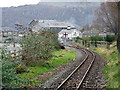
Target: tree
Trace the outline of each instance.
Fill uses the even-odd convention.
[[[118,68],[119,66],[118,71],[119,76],[120,74],[120,0],[117,4],[118,8],[118,33],[117,46],[119,52],[118,55],[118,66],[119,64]],[[119,85],[119,89],[120,87],[120,75],[118,79],[119,81],[118,80]]]
[[[100,26],[102,28],[106,28],[110,31],[114,32],[117,37],[117,44],[118,54],[118,58],[119,62],[118,60],[118,65],[119,69],[118,67],[119,73],[120,74],[120,0],[119,3],[118,0],[117,1],[117,2],[110,2],[102,3],[100,9],[96,12],[97,16],[97,18],[95,22],[96,24],[97,22],[97,26]],[[119,85],[118,89],[119,87],[120,89],[120,75],[119,75],[118,81]]]
[[[24,35],[20,41],[20,44],[22,48],[21,52],[22,56],[22,61],[26,64],[24,65],[30,66],[34,66],[38,65],[38,66],[47,64],[45,62],[45,61],[52,57],[52,53],[55,49],[59,49],[59,44],[57,38],[57,37],[53,32],[47,31],[42,31],[38,33],[32,32],[27,33],[29,34]]]
[[[85,30],[83,27],[81,31],[83,33]]]
[[[20,54],[22,57],[22,63],[23,61],[25,65],[28,66],[35,66],[46,65],[46,62],[45,61],[52,57],[52,53],[54,50],[58,50],[60,47],[58,40],[58,38],[56,34],[50,30],[40,30],[37,32],[32,32],[32,31],[29,27],[28,29],[23,27],[22,25],[16,24],[17,27],[15,27],[19,30],[23,31],[23,35],[19,42],[19,45],[20,43],[22,49],[20,50]]]
[[[77,41],[82,40],[82,38],[80,38],[79,36],[75,38],[75,42],[79,42]]]
[[[86,48],[87,44],[88,44],[88,48],[90,46],[87,42],[91,40],[89,37],[87,37],[82,39],[83,41],[83,46],[84,44]]]
[[[87,25],[83,26],[83,30],[87,30],[87,32],[90,28],[90,25],[89,24],[85,24]]]
[[[117,47],[120,54],[120,1],[117,4],[118,5],[118,39],[117,39]],[[120,56],[120,55],[119,55]],[[120,58],[120,57],[119,58]]]
[[[104,41],[104,38],[98,35],[94,36],[92,36],[91,39],[93,41]]]
[[[108,35],[105,37],[105,41],[107,41],[107,49],[110,49],[110,45],[114,40],[115,42],[115,38],[117,38],[113,35]]]
[[[96,19],[94,23],[100,28],[102,29],[100,30],[106,29],[107,31],[115,33],[115,34],[117,37],[117,48],[120,54],[120,35],[119,26],[118,22],[119,24],[118,17],[119,19],[118,14],[120,13],[118,13],[120,8],[119,7],[119,2],[103,2],[105,3],[101,3],[101,5],[100,10],[99,8],[96,12]]]

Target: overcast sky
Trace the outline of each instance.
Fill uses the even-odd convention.
[[[87,2],[85,1],[92,2],[97,2],[106,1],[104,0],[0,0],[0,7],[4,7],[17,6],[24,5],[28,4],[26,5],[32,4],[36,4],[40,2],[40,1],[43,2]]]
[[[0,0],[0,7],[4,7],[17,6],[29,4],[36,4],[41,0]]]

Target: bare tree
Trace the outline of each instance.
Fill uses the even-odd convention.
[[[118,8],[118,34],[117,45],[119,53],[118,56],[118,74],[120,75],[120,0],[117,4]],[[120,76],[118,78],[119,82],[118,80],[119,86],[118,86],[120,89]]]
[[[100,10],[99,8],[96,12],[96,18],[95,22],[94,22],[97,27],[101,28],[102,31],[105,27],[107,30],[107,31],[115,33],[115,34],[117,37],[117,47],[120,54],[120,38],[119,23],[118,19],[119,21],[119,15],[118,17],[119,12],[118,14],[120,8],[119,8],[118,4],[120,3],[118,2],[103,2],[105,3],[101,3]]]
[[[117,39],[117,47],[118,47],[118,51],[119,51],[119,59],[120,59],[120,1],[117,3],[117,6],[118,6],[118,39]],[[119,60],[120,61],[120,60]]]
[[[118,54],[118,71],[119,69],[118,73],[120,74],[120,1],[118,2],[108,2],[102,3],[100,9],[96,11],[97,17],[96,21],[93,23],[95,23],[97,27],[106,28],[109,30],[107,31],[112,31],[117,37],[117,48],[119,53]],[[120,75],[118,78],[118,88],[120,88]]]

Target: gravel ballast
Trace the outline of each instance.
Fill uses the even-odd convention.
[[[50,88],[54,89],[52,88],[56,89],[67,76],[79,65],[86,56],[84,52],[81,50],[76,49],[71,47],[66,47],[67,49],[71,49],[76,51],[77,52],[76,59],[73,60],[69,63],[65,63],[67,64],[62,65],[59,67],[58,67],[57,71],[53,74],[51,75],[53,75],[52,78],[51,78],[44,83],[42,84],[42,88]],[[105,87],[105,85],[104,72],[102,70],[104,67],[106,62],[105,61],[98,53],[94,53],[96,54],[96,59],[94,63],[92,68],[91,69],[84,82],[82,86],[82,88],[100,88],[98,89],[103,88]]]
[[[73,48],[65,47],[68,49],[75,50],[77,53],[76,58],[71,61],[70,63],[66,63],[66,64],[60,66],[60,70],[58,70],[58,71],[54,76],[53,74],[53,78],[51,78],[43,84],[42,83],[42,88],[57,88],[58,85],[72,72],[82,61],[85,57],[86,56],[85,53],[80,51],[80,50]]]

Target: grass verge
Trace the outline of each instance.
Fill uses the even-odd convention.
[[[22,79],[28,79],[31,83],[32,81],[32,86],[31,84],[29,85],[27,84],[22,86],[24,87],[33,86],[31,87],[41,86],[41,83],[42,79],[38,79],[40,80],[36,79],[38,78],[40,74],[42,74],[46,73],[50,71],[54,71],[54,68],[58,67],[63,64],[66,63],[70,62],[72,60],[76,57],[76,52],[71,50],[68,50],[64,49],[66,50],[61,50],[53,52],[53,57],[49,60],[46,62],[50,64],[47,66],[42,66],[28,67],[28,72],[27,72],[20,74],[16,75]]]
[[[104,47],[90,48],[91,49],[92,49],[97,52],[104,57],[104,58],[107,62],[107,64],[103,70],[106,74],[105,73],[105,78],[107,83],[106,88],[112,88],[110,89],[114,88],[118,88],[119,86],[119,81],[120,83],[119,77],[120,77],[118,69],[119,64],[118,66],[118,52],[116,46],[116,42],[113,43],[113,45],[112,43],[110,47],[112,48],[109,50]],[[78,44],[82,46],[84,46],[80,44],[80,43],[76,43]]]
[[[105,48],[94,48],[93,50],[97,51],[97,52],[103,56],[104,56],[104,57],[107,62],[107,64],[105,68],[104,67],[104,72],[106,72],[105,78],[107,82],[106,88],[118,88],[118,76],[119,78],[118,69],[118,52],[116,48],[114,48],[116,47],[112,48],[109,50]]]

